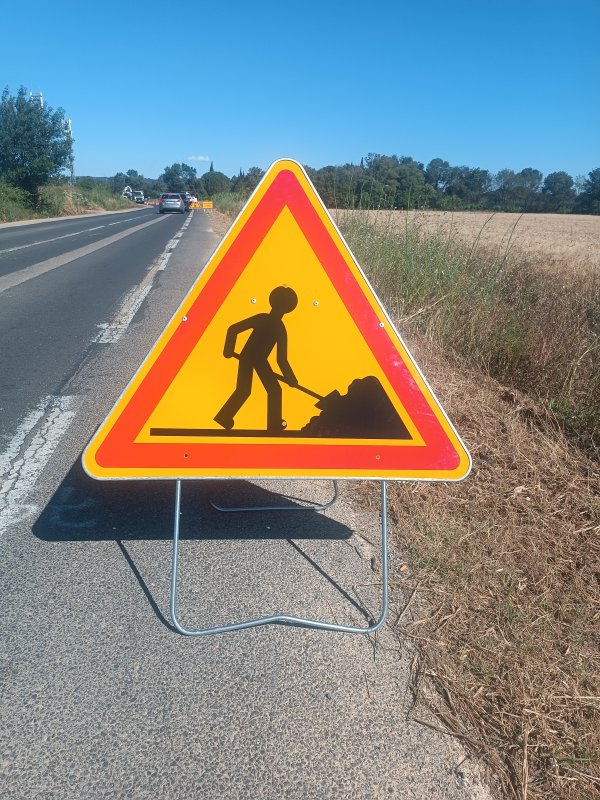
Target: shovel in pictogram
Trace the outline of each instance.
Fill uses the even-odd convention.
[[[321,410],[324,410],[328,408],[333,404],[337,404],[341,398],[341,394],[337,389],[324,396],[317,393],[312,390],[298,384],[294,386],[288,383],[284,376],[274,372],[273,374],[276,379],[287,386],[291,386],[296,389],[316,399],[315,406]],[[238,359],[240,358],[240,354],[234,353],[234,357]]]

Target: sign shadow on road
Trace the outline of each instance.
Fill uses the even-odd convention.
[[[97,481],[87,475],[77,459],[32,527],[35,536],[46,541],[171,540],[173,535],[173,503],[175,482],[166,480],[143,481]],[[182,539],[210,540],[255,539],[317,539],[334,540],[351,538],[352,530],[341,523],[305,507],[302,500],[285,496],[245,480],[200,480],[185,482],[182,506]],[[211,503],[226,505],[289,506],[304,510],[301,514],[282,514],[277,511],[258,511],[251,514],[224,514],[215,509]]]
[[[127,543],[141,541],[172,541],[172,508],[175,482],[166,480],[146,481],[96,481],[84,473],[79,457],[73,465],[31,528],[37,538],[49,543],[115,541],[159,622],[173,632],[177,630],[164,615],[133,558]],[[201,480],[186,481],[181,518],[186,522],[180,537],[185,540],[280,540],[288,545],[360,615],[368,622],[372,615],[302,547],[300,540],[346,541],[354,534],[350,528],[305,506],[306,500],[282,495],[245,480]],[[225,514],[214,508],[214,503],[223,505],[240,504],[254,506],[295,507],[304,512],[297,514],[281,513],[275,510],[257,511],[251,514]]]

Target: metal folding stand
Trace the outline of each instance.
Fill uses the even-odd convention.
[[[388,609],[388,559],[387,536],[387,489],[385,480],[381,480],[381,547],[382,579],[382,598],[381,611],[378,619],[366,627],[358,627],[280,614],[262,617],[208,628],[190,629],[181,625],[177,618],[177,592],[178,560],[181,496],[181,480],[176,480],[176,487],[171,584],[170,595],[170,611],[173,624],[180,633],[189,636],[203,636],[234,631],[271,624],[280,624],[348,633],[371,633],[379,629],[384,623]],[[337,495],[337,482],[335,488],[335,497],[321,508],[327,508],[334,502]],[[314,510],[322,507],[310,506],[300,509],[295,505],[294,510]],[[233,509],[228,507],[224,510],[260,510],[255,507],[248,509]],[[261,510],[267,510],[273,507],[265,507]],[[277,506],[278,510],[283,506]]]

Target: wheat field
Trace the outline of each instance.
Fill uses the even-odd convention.
[[[519,257],[524,257],[540,267],[555,271],[564,269],[597,273],[600,269],[600,216],[563,214],[525,214],[498,212],[404,211],[368,211],[369,217],[386,226],[404,226],[408,223],[416,225],[425,232],[461,240],[469,247],[476,243],[486,251],[495,250],[503,255],[508,251]],[[340,216],[355,212],[341,211],[333,214]]]

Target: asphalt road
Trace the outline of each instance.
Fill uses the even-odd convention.
[[[183,224],[181,215],[157,215],[153,208],[145,208],[140,211],[34,225],[0,228],[0,339],[2,346],[0,360],[0,448],[7,443],[28,410],[34,409],[45,397],[59,395],[65,382],[88,356],[102,329],[111,318],[120,299],[141,282],[148,270]],[[48,270],[40,274],[40,265],[50,266]]]
[[[42,261],[68,253],[93,243],[97,243],[123,231],[129,231],[141,224],[157,218],[156,209],[150,206],[141,206],[129,211],[98,215],[88,215],[49,221],[37,221],[23,224],[0,226],[0,275],[6,275]],[[176,215],[180,222],[182,215]]]
[[[67,800],[201,798],[487,798],[474,768],[456,740],[408,719],[411,644],[397,639],[391,624],[407,599],[394,589],[388,625],[375,636],[330,633],[278,625],[197,639],[180,636],[171,625],[168,607],[174,495],[173,482],[94,482],[81,471],[80,453],[183,298],[218,241],[208,213],[146,219],[142,209],[127,235],[69,261],[69,253],[102,244],[87,217],[77,235],[28,247],[27,230],[0,228],[0,251],[20,246],[24,261],[12,261],[0,278],[0,331],[2,335],[0,475],[0,639],[0,797],[8,799]],[[183,488],[179,615],[188,627],[219,624],[271,613],[285,613],[360,625],[377,614],[380,601],[379,510],[356,505],[352,483],[342,482],[340,499],[324,513],[307,510],[223,514],[210,504],[263,504],[326,500],[332,492],[330,482],[187,481]],[[80,229],[53,222],[32,233],[39,241]],[[400,558],[392,546],[392,573]]]

